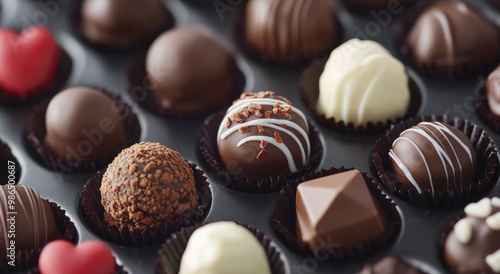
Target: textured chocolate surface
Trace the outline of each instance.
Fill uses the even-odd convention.
[[[233,106],[229,108],[221,123],[217,136],[217,143],[219,154],[223,163],[230,172],[238,176],[246,176],[250,178],[264,178],[269,176],[288,175],[298,171],[308,163],[311,150],[308,134],[309,130],[308,123],[303,113],[299,110],[293,107],[287,99],[276,95],[274,92],[268,91],[264,92],[243,94],[240,99],[234,102]]]
[[[160,0],[84,0],[82,4],[81,13],[81,30],[86,39],[91,42],[111,47],[126,47],[147,38],[160,29],[165,23],[167,19],[164,7]]]
[[[476,170],[476,154],[468,137],[461,131],[445,123],[435,122],[422,122],[417,125],[404,131],[400,135],[392,144],[392,148],[389,153],[395,178],[400,184],[401,190],[414,188],[420,193],[429,190],[433,195],[437,192],[441,193],[447,190],[458,189],[468,186],[474,182]]]
[[[40,197],[36,191],[32,188],[23,186],[4,185],[0,187],[0,220],[2,220],[0,224],[0,250],[1,262],[7,260],[8,251],[7,248],[10,248],[10,240],[15,241],[14,247],[14,252],[41,249],[48,242],[60,237],[54,215],[48,202]]]
[[[46,146],[57,155],[68,163],[72,163],[76,165],[83,160],[94,160],[106,155],[116,155],[125,145],[125,134],[118,108],[112,100],[106,95],[100,91],[93,88],[85,87],[72,87],[61,92],[52,99],[47,108],[45,122],[46,120],[46,136],[44,141]]]
[[[146,70],[153,93],[162,107],[184,113],[199,112],[217,108],[222,106],[231,92],[232,84],[230,69],[233,68],[234,58],[225,46],[217,41],[215,36],[208,30],[194,27],[186,27],[175,29],[164,33],[154,41],[148,52],[146,62]]]
[[[359,243],[382,234],[385,228],[385,219],[379,206],[371,194],[361,173],[357,170],[352,170],[304,182],[298,185],[296,197],[297,225],[297,233],[300,239],[312,249],[335,247]]]
[[[460,1],[442,1],[429,7],[422,13],[409,33],[407,37],[406,42],[413,57],[418,65],[429,67],[435,67],[445,69],[452,69],[462,67],[472,67],[487,63],[498,58],[500,54],[500,37],[498,29],[495,25],[482,15],[466,4]]]
[[[426,273],[410,265],[404,261],[398,258],[394,257],[385,257],[379,261],[374,264],[370,265],[366,265],[358,274],[424,274]]]
[[[112,226],[133,231],[155,228],[171,224],[175,224],[191,216],[198,203],[194,179],[192,170],[180,154],[158,143],[151,143],[141,142],[123,150],[108,167],[103,176],[101,188],[101,202],[105,210],[105,220]]]
[[[490,111],[497,116],[500,116],[500,67],[497,67],[488,77],[486,85],[486,94]]]
[[[457,223],[447,237],[444,246],[444,258],[446,263],[454,273],[461,274],[485,273],[486,274],[500,273],[500,198],[486,198],[477,203],[469,205],[465,208],[466,216]]]
[[[299,0],[295,1],[279,0],[249,0],[246,7],[244,29],[245,33],[244,42],[249,49],[259,53],[259,57],[264,60],[279,63],[291,63],[311,58],[326,52],[333,47],[337,39],[340,27],[337,22],[335,9],[331,2],[327,0]]]

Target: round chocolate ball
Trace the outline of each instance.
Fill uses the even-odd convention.
[[[193,171],[179,153],[168,148],[158,143],[141,142],[123,150],[108,167],[103,176],[101,188],[101,202],[105,210],[104,216],[109,225],[132,231],[142,231],[146,229],[153,229],[179,223],[192,215],[198,203]]]
[[[460,130],[445,123],[435,122],[422,122],[417,125],[402,132],[399,137],[393,143],[392,148],[389,153],[392,165],[393,172],[401,190],[412,189],[416,189],[419,194],[429,190],[434,196],[434,193],[441,193],[445,191],[458,190],[468,186],[474,182],[476,170],[476,154],[471,142],[467,136]]]
[[[146,62],[146,71],[154,95],[161,107],[181,113],[205,112],[222,106],[230,95],[232,88],[231,70],[234,64],[234,57],[223,44],[219,43],[214,35],[207,30],[193,27],[175,28],[164,33],[154,41],[148,52]]]
[[[217,137],[217,144],[220,157],[229,172],[234,175],[260,179],[270,176],[289,175],[300,170],[303,166],[307,165],[311,151],[311,145],[308,137],[309,129],[308,123],[303,113],[292,106],[290,101],[283,97],[277,95],[273,92],[267,91],[265,92],[243,94],[240,99],[234,102],[233,106],[228,109],[221,123]]]
[[[1,258],[0,262],[7,260],[7,249],[11,240],[15,240],[15,252],[41,249],[47,243],[60,237],[54,214],[48,202],[40,197],[38,193],[30,187],[22,186],[4,185],[0,187],[0,216],[2,216],[2,225],[0,225],[0,254]],[[8,236],[15,234],[15,239]],[[13,204],[8,201],[13,201]]]
[[[114,101],[102,92],[96,89],[87,87],[72,87],[57,94],[50,102],[47,108],[45,120],[46,126],[45,146],[68,163],[77,164],[82,161],[87,160],[92,161],[104,156],[115,155],[125,146],[125,134],[123,125],[119,111]]]
[[[261,59],[276,63],[293,63],[310,59],[327,52],[332,49],[337,40],[340,28],[337,21],[335,8],[330,0],[303,0],[299,1],[277,0],[248,0],[245,11],[244,34],[243,41],[249,50],[257,52]]]
[[[470,204],[465,208],[466,216],[455,224],[453,228],[446,238],[444,246],[444,258],[446,263],[454,274],[471,274],[482,273],[487,274],[500,273],[500,198],[486,198],[476,203]]]
[[[497,67],[488,77],[486,85],[486,91],[487,99],[490,111],[496,116],[500,116],[500,67]]]
[[[123,48],[142,41],[161,29],[162,25],[166,22],[165,8],[160,0],[84,0],[81,9],[81,30],[85,38],[91,42],[105,46]]]

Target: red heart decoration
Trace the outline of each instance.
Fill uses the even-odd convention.
[[[38,265],[41,274],[109,274],[114,272],[115,266],[115,260],[109,247],[100,241],[88,241],[76,246],[72,243],[64,240],[57,240],[49,243],[44,247],[40,255]]]
[[[42,90],[50,88],[54,80],[60,57],[60,50],[50,31],[44,27],[34,26],[24,30],[19,34],[12,29],[4,28],[0,29],[0,88],[6,92],[21,97],[25,97],[29,94]]]

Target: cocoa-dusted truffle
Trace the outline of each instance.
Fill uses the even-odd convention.
[[[262,179],[271,176],[281,175],[286,176],[298,171],[304,166],[308,164],[311,148],[309,137],[309,128],[307,120],[303,113],[292,106],[290,101],[270,91],[263,92],[242,94],[240,99],[235,101],[227,111],[218,130],[217,144],[220,157],[227,169],[239,176]]]
[[[141,142],[123,150],[108,167],[103,176],[101,188],[101,201],[105,211],[105,220],[112,226],[133,231],[141,231],[149,228],[153,229],[179,222],[193,214],[192,210],[198,205],[193,171],[179,153],[168,148],[158,143]]]
[[[46,123],[46,136],[44,142],[46,147],[57,155],[61,159],[76,166],[81,162],[85,160],[93,161],[105,156],[115,156],[125,145],[125,132],[119,111],[114,101],[104,93],[96,89],[87,87],[72,87],[61,92],[54,97],[50,102],[47,108],[45,121]]]
[[[419,194],[428,191],[432,194],[455,190],[459,190],[472,184],[475,180],[477,160],[475,151],[469,138],[460,130],[445,123],[435,122],[422,122],[417,125],[406,130],[393,142],[392,148],[389,152],[393,169],[396,179],[399,183],[402,190],[411,189],[416,189]]]
[[[167,15],[164,6],[160,0],[84,0],[81,9],[81,30],[85,38],[89,41],[93,43],[108,47],[125,48],[149,38],[156,32],[160,32],[167,19]]]

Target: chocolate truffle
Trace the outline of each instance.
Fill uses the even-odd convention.
[[[194,27],[182,27],[164,33],[154,41],[148,52],[146,60],[146,71],[154,96],[161,107],[181,113],[203,112],[221,107],[226,103],[233,87],[232,70],[236,67],[233,55],[224,45],[218,42],[216,37],[208,30]]]
[[[372,265],[367,265],[357,274],[403,274],[401,273],[408,274],[424,274],[426,273],[410,265],[404,261],[398,258],[394,257],[385,257],[376,263]]]
[[[395,58],[381,45],[373,41],[362,41],[358,39],[352,39],[333,50],[320,77],[319,86],[319,95],[317,105],[318,112],[328,118],[333,118],[337,121],[344,121],[345,124],[352,123],[356,126],[364,126],[370,122],[375,123],[380,122],[385,123],[389,120],[394,120],[405,115],[408,109],[410,101],[409,80],[403,64]]]
[[[500,53],[500,36],[498,28],[491,22],[471,7],[460,1],[441,1],[430,6],[421,14],[406,38],[406,43],[411,55],[418,66],[424,68],[445,71],[453,75],[455,71],[464,69],[468,67],[484,68],[486,64],[499,59]]]
[[[497,67],[488,77],[486,85],[486,94],[489,107],[490,111],[496,116],[500,116],[500,67]]]
[[[385,218],[379,206],[370,191],[361,173],[357,170],[352,170],[304,182],[298,185],[296,197],[297,229],[297,233],[300,240],[312,249],[357,244],[381,235],[385,230]]]
[[[461,131],[445,123],[435,122],[422,122],[417,125],[402,132],[398,138],[393,142],[392,147],[389,152],[393,172],[401,190],[412,189],[416,189],[419,194],[428,191],[432,194],[461,189],[468,186],[474,182],[476,170],[476,153],[468,137]]]
[[[85,38],[90,42],[108,47],[125,48],[149,38],[157,32],[161,32],[162,26],[166,24],[167,16],[165,8],[160,0],[84,0],[81,9],[81,30]]]
[[[311,147],[308,135],[309,131],[308,123],[303,113],[292,106],[290,101],[270,91],[243,94],[227,111],[220,125],[217,136],[217,143],[219,154],[226,168],[235,175],[251,178],[263,179],[269,176],[287,175],[299,171],[303,166],[307,165],[311,151]]]
[[[46,126],[45,146],[63,160],[76,166],[81,162],[86,160],[90,161],[94,161],[104,156],[115,155],[125,146],[125,134],[120,114],[113,100],[102,92],[93,88],[85,87],[72,87],[57,94],[50,102],[47,108],[45,120]]]
[[[271,274],[270,266],[264,248],[257,238],[247,229],[233,222],[224,221],[205,225],[195,230],[189,239],[186,249],[182,257],[181,261],[179,274],[225,273],[238,274]]]
[[[281,0],[248,0],[245,11],[244,34],[243,41],[248,49],[257,53],[260,59],[275,63],[293,63],[306,60],[325,53],[333,48],[338,39],[340,27],[337,22],[335,9],[330,0],[299,0],[295,1]]]
[[[455,224],[452,230],[448,235],[445,241],[444,248],[444,254],[445,262],[454,273],[461,274],[469,274],[482,273],[487,274],[500,273],[500,198],[486,198],[476,203],[472,203],[465,207],[466,216]]]
[[[372,0],[368,1],[364,0],[343,0],[342,2],[347,6],[352,8],[356,8],[364,10],[377,9],[382,9],[395,10],[395,11],[400,10],[402,5],[406,5],[413,0],[401,0],[397,1],[391,0]]]
[[[193,171],[179,153],[168,148],[158,143],[151,143],[141,142],[123,150],[108,167],[103,177],[100,189],[101,195],[101,202],[105,210],[104,216],[109,225],[132,231],[142,231],[148,229],[153,229],[179,223],[193,214],[193,210],[198,204]]]
[[[12,260],[10,255],[14,255],[14,262],[17,252],[41,249],[47,243],[60,237],[54,214],[48,202],[40,197],[38,193],[30,187],[22,186],[4,185],[0,187],[0,220],[2,220],[0,227],[0,250],[1,262],[5,262],[5,260]],[[12,250],[11,241],[16,241]]]

